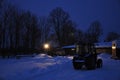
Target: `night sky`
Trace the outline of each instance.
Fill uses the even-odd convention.
[[[25,10],[26,11],[30,11],[34,14],[38,16],[48,16],[51,11],[57,7],[59,7],[63,8],[64,11],[68,12],[71,18],[77,25],[81,30],[85,31],[90,26],[91,22],[95,21],[97,20],[101,22],[103,30],[104,36],[105,36],[107,32],[113,31],[118,33],[120,34],[119,30],[120,28],[120,0],[8,0],[12,3],[16,5],[21,9]]]

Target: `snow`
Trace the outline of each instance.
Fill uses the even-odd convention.
[[[112,56],[109,54],[104,53],[99,55],[99,58],[102,58],[103,62],[103,67],[99,69],[98,68],[94,70],[88,70],[84,69],[80,70],[74,70],[73,66],[72,65],[72,56],[60,56],[52,57],[45,54],[41,54],[37,55],[34,57],[24,57],[20,59],[10,58],[12,59],[4,59],[0,58],[0,80],[120,80],[120,60],[116,60],[109,58]]]

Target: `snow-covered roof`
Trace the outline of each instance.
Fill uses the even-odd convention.
[[[112,42],[102,42],[100,43],[95,43],[95,47],[98,48],[105,48],[106,47],[107,48],[112,47]],[[69,45],[68,46],[64,46],[61,48],[75,48],[75,45]]]
[[[105,48],[112,47],[112,42],[102,42],[100,43],[95,43],[95,47],[98,48],[107,47]]]
[[[70,45],[68,46],[64,46],[61,48],[75,48],[75,45]]]

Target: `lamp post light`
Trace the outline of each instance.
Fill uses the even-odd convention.
[[[47,43],[45,43],[44,46],[45,51],[47,54],[49,47],[50,49],[50,45]]]
[[[112,58],[117,58],[116,53],[116,43],[114,42],[112,42]]]
[[[113,48],[115,51],[116,47],[117,46],[112,46],[112,50]]]

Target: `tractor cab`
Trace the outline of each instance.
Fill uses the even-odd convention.
[[[78,43],[76,45],[76,52],[73,58],[73,65],[74,69],[82,69],[83,65],[87,68],[85,69],[95,69],[97,66],[98,68],[102,67],[102,59],[97,59],[97,56],[96,51],[94,45],[95,44],[87,43],[80,43],[82,44]]]

